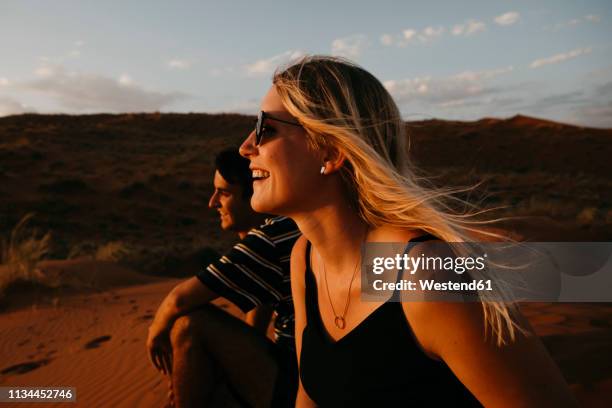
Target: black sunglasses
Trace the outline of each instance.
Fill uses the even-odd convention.
[[[258,146],[260,145],[262,140],[265,127],[264,126],[264,122],[267,118],[267,120],[272,120],[283,123],[295,126],[301,127],[302,125],[298,123],[294,122],[287,121],[271,116],[264,111],[260,111],[257,118],[255,129],[255,145]]]

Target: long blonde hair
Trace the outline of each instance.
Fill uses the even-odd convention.
[[[455,196],[459,190],[434,188],[408,161],[406,126],[391,95],[373,75],[348,60],[326,56],[307,56],[290,66],[276,72],[272,80],[285,107],[303,126],[307,133],[310,146],[316,148],[333,146],[346,156],[346,163],[341,172],[349,199],[364,221],[372,227],[388,224],[400,227],[425,231],[447,242],[472,242],[475,235],[500,239],[504,237],[482,227],[493,222],[475,218],[483,213]],[[498,345],[505,344],[507,338],[514,340],[516,331],[523,331],[514,318],[516,306],[508,302],[487,300],[488,293],[479,293],[485,320],[485,335],[490,327]],[[457,201],[470,207],[469,213],[455,211]]]

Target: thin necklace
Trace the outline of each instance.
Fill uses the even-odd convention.
[[[360,263],[361,259],[361,250],[360,252],[360,256],[355,266],[352,277],[350,281],[347,299],[344,309],[343,313],[339,316],[336,312],[330,295],[326,272],[325,264],[322,258],[320,258],[322,263],[323,269],[324,280],[328,297],[334,316],[334,325],[340,329],[345,329],[346,325],[345,318],[350,304],[351,294],[352,285],[355,279],[356,275],[357,268]]]

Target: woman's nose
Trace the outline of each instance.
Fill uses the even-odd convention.
[[[239,149],[239,151],[240,155],[248,159],[255,153],[256,153],[257,147],[256,145],[255,147],[255,130],[253,130],[247,137],[241,145]]]

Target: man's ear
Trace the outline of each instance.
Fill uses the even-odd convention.
[[[324,174],[331,174],[340,170],[344,166],[346,159],[346,155],[335,147],[329,147],[324,150],[322,167],[323,165],[325,168]]]

